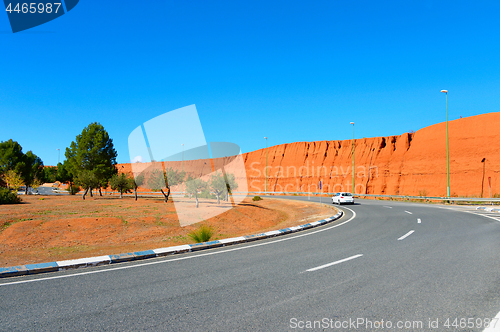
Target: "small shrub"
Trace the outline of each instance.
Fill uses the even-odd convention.
[[[259,201],[263,199],[259,196],[255,196],[251,199],[254,201]]]
[[[211,227],[206,225],[203,225],[198,228],[199,229],[188,234],[189,238],[190,238],[197,243],[206,242],[208,242],[213,235],[214,233]]]
[[[0,204],[12,204],[19,203],[21,202],[21,198],[15,193],[6,188],[0,188]]]

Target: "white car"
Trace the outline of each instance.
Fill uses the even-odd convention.
[[[339,205],[344,203],[349,204],[354,204],[354,199],[352,194],[348,192],[339,192],[332,196],[332,204],[339,204]]]

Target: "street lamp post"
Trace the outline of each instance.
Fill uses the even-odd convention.
[[[450,185],[449,156],[449,136],[448,119],[448,115],[447,96],[448,90],[441,90],[442,93],[445,93],[446,97],[446,134],[447,154],[447,197],[450,197]]]
[[[58,164],[60,161],[60,149],[59,148],[57,149],[58,153]]]
[[[351,122],[349,123],[353,125],[353,186],[352,190],[353,196],[355,193],[355,137],[354,122]]]
[[[267,195],[267,170],[268,154],[268,148],[267,137],[264,137],[266,141],[266,158],[265,175],[265,192]]]
[[[181,168],[181,172],[183,172],[183,168],[184,152],[184,144],[180,144],[182,145],[182,155]],[[183,196],[183,182],[181,182],[181,196]]]

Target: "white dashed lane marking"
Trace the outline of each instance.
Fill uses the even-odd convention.
[[[398,237],[398,241],[403,240],[414,232],[414,230],[409,231],[407,234],[406,234],[399,238]]]

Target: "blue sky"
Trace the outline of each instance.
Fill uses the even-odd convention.
[[[0,141],[13,139],[42,158],[46,165],[57,164],[58,147],[64,160],[64,151],[88,123],[99,121],[111,135],[118,153],[117,162],[129,162],[128,136],[137,126],[163,113],[195,103],[207,141],[221,141],[237,143],[244,153],[265,147],[265,135],[270,146],[299,141],[340,140],[352,138],[351,120],[356,122],[356,138],[397,135],[445,120],[445,97],[439,90],[448,89],[450,119],[500,111],[500,1],[226,1],[149,1],[81,1],[72,11],[53,21],[26,31],[12,34],[6,13],[0,13]]]

